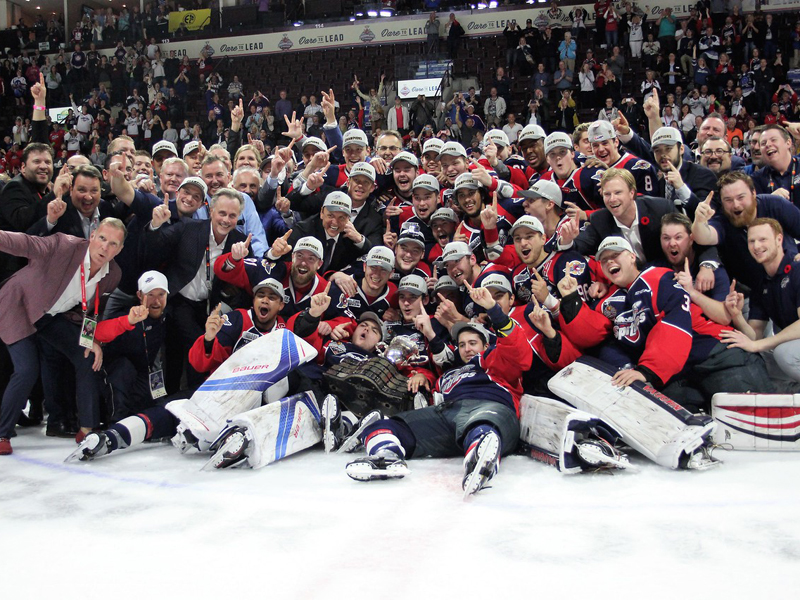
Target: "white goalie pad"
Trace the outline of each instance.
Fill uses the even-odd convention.
[[[659,465],[672,469],[685,468],[704,469],[718,462],[697,451],[705,448],[717,424],[709,417],[694,415],[648,384],[638,382],[624,388],[612,386],[611,379],[615,370],[604,362],[593,358],[582,357],[574,363],[563,369],[548,382],[551,391],[578,409],[597,416],[619,433],[625,443]]]
[[[229,425],[246,427],[250,441],[246,451],[248,467],[259,468],[310,447],[321,441],[322,435],[320,411],[313,392],[306,392],[288,397],[243,413],[230,420]]]
[[[589,464],[580,457],[578,441],[586,439],[598,439],[598,435],[602,434],[610,447],[618,436],[595,416],[569,406],[563,402],[549,398],[524,394],[520,402],[520,435],[526,455],[536,460],[555,467],[560,471],[567,474],[573,474],[597,468],[598,464]],[[604,461],[605,466],[617,466],[623,468],[627,466],[627,460],[619,456],[614,460],[610,457]]]
[[[714,437],[715,444],[724,444],[735,450],[780,451],[800,451],[800,394],[746,394],[718,393],[712,397],[712,416],[718,424]]]
[[[284,380],[286,375],[298,366],[311,360],[318,354],[312,346],[286,329],[279,329],[257,339],[232,354],[203,384],[189,399],[170,402],[166,407],[197,439],[208,444],[213,443],[230,418],[267,402],[275,401],[285,396],[289,386]]]

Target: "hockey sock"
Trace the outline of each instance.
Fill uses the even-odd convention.
[[[128,417],[109,427],[108,431],[111,442],[110,450],[114,450],[140,444],[148,439],[165,437],[175,435],[178,420],[162,406],[157,406],[136,415]]]
[[[493,432],[497,434],[502,444],[502,439],[498,431],[492,426],[486,424],[482,424],[476,426],[469,430],[465,436],[463,443],[464,451],[465,456],[469,454],[476,445],[480,442],[484,435]]]

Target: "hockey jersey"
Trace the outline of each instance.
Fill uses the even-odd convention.
[[[551,252],[536,269],[541,277],[545,280],[549,293],[556,298],[560,298],[560,292],[557,287],[559,281],[564,278],[567,272],[578,281],[578,292],[583,302],[588,302],[589,298],[588,291],[592,281],[591,271],[587,259],[576,251],[569,250],[561,252]],[[532,301],[533,296],[531,283],[535,278],[532,269],[521,263],[512,273],[512,284],[517,302],[521,304],[526,304]]]

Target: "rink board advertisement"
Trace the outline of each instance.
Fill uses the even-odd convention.
[[[222,37],[208,40],[190,40],[178,42],[161,41],[160,46],[163,57],[180,57],[198,58],[203,49],[216,57],[228,57],[265,54],[275,54],[305,50],[316,50],[328,48],[368,46],[392,43],[425,42],[426,36],[424,30],[425,14],[411,17],[375,18],[353,22],[311,25],[268,34]],[[569,13],[579,7],[588,12],[587,24],[594,24],[594,4],[587,3],[561,7],[552,13],[548,12],[549,6],[527,6],[514,10],[483,10],[456,12],[456,17],[469,36],[499,35],[512,19],[522,27],[529,18],[539,27],[560,23],[563,28],[571,27]],[[676,17],[687,16],[694,3],[665,0],[648,7],[648,20],[655,21],[664,8],[672,8]],[[800,0],[771,0],[761,8],[766,11],[789,10],[800,7]],[[443,11],[439,15],[441,25],[440,34],[444,40],[449,12]],[[752,10],[751,0],[742,6],[745,11]],[[114,49],[100,52],[111,55]]]

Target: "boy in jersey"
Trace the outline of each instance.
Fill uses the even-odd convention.
[[[439,153],[444,145],[443,141],[436,138],[431,138],[426,141],[422,148],[422,154],[420,159],[422,170],[426,173],[441,181],[442,170],[439,161]]]
[[[459,219],[451,208],[439,208],[431,215],[430,222],[431,230],[435,243],[427,248],[426,255],[426,262],[432,266],[439,264],[444,249],[453,239]]]
[[[524,198],[523,206],[526,215],[537,218],[544,228],[546,241],[545,246],[547,251],[556,250],[561,228],[571,217],[564,211],[564,201],[562,191],[558,184],[551,180],[541,179],[527,189],[518,193]]]
[[[430,227],[430,220],[433,213],[437,210],[440,190],[439,182],[434,176],[426,174],[420,174],[413,180],[411,193],[412,197],[411,205],[402,207],[388,206],[384,215],[387,219],[387,231],[384,235],[384,244],[393,248],[393,241],[399,231],[403,229],[406,223],[414,223],[422,233],[426,243],[433,244],[435,240]]]
[[[451,329],[451,336],[459,348],[452,367],[437,380],[437,388],[443,399],[441,404],[399,414],[369,425],[360,436],[369,456],[348,463],[347,472],[351,478],[363,481],[402,477],[409,473],[404,459],[417,456],[446,457],[464,455],[464,476],[462,482],[465,496],[480,491],[498,470],[500,456],[514,451],[519,438],[518,406],[522,391],[521,383],[522,373],[531,366],[531,349],[521,327],[508,317],[496,303],[488,289],[468,287],[472,300],[484,308],[497,335],[497,345],[489,347],[490,335],[484,326],[474,323],[459,323]]]
[[[544,142],[546,135],[543,128],[538,125],[532,124],[524,127],[517,140],[517,144],[524,159],[528,162],[529,170],[525,170],[528,175],[528,185],[533,184],[549,169],[544,148]]]
[[[456,181],[460,175],[471,172],[474,180],[480,183],[491,192],[497,191],[500,199],[511,198],[515,192],[514,186],[509,183],[500,181],[495,174],[476,162],[469,163],[465,148],[457,142],[446,142],[440,151],[439,159],[444,177],[451,188],[455,187]],[[454,189],[442,189],[440,205],[452,208],[456,208]]]
[[[490,204],[490,196],[488,191],[475,177],[473,172],[459,175],[454,186],[457,205],[462,213],[464,220],[459,228],[466,241],[478,258],[478,263],[484,260],[495,260],[502,254],[507,240],[507,233],[515,219],[502,207],[498,205],[496,200]]]
[[[327,319],[342,318],[356,318],[365,312],[370,311],[382,316],[389,308],[397,306],[396,285],[389,281],[395,265],[394,253],[386,246],[376,246],[371,249],[364,260],[363,275],[359,274],[359,270],[355,265],[331,275],[330,280],[333,284],[329,292],[333,301],[326,315]],[[354,281],[356,285],[354,293],[350,286]]]

